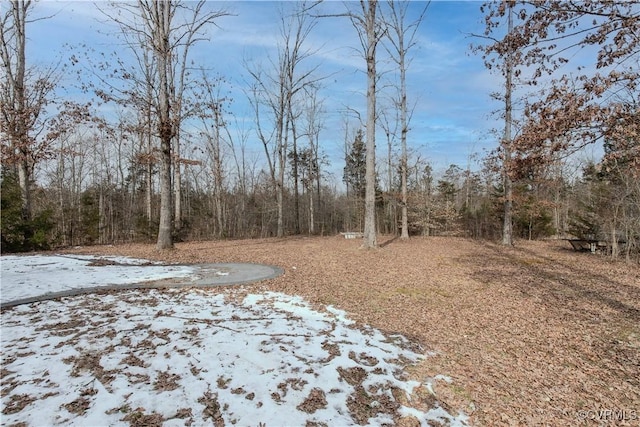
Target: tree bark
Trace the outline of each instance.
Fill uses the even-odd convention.
[[[407,117],[406,68],[405,63],[405,53],[402,38],[400,38],[400,76],[401,98],[400,114],[401,130],[401,206],[401,239],[406,240],[409,238],[408,230],[407,191],[407,134],[408,130]]]
[[[505,126],[502,144],[503,154],[503,166],[504,206],[504,214],[502,236],[502,245],[513,245],[512,226],[512,215],[513,195],[512,182],[510,174],[511,163],[512,127],[512,86],[513,64],[511,47],[508,47],[509,51],[506,58],[505,113]],[[508,5],[508,32],[507,37],[510,37],[513,31],[513,26],[512,7],[510,2]]]
[[[171,119],[169,76],[171,69],[171,49],[169,40],[171,25],[171,5],[169,0],[161,0],[147,6],[151,11],[154,28],[152,32],[153,36],[153,46],[158,65],[159,82],[158,95],[158,130],[160,138],[160,185],[161,191],[159,228],[156,249],[161,250],[173,248],[172,169],[172,141],[174,128]]]
[[[225,226],[224,222],[222,201],[223,183],[223,169],[221,157],[220,130],[223,125],[222,122],[221,113],[219,105],[216,105],[214,112],[214,145],[213,150],[214,160],[214,178],[215,182],[214,187],[214,199],[216,214],[217,227],[218,229],[217,234],[220,239],[225,235]]]
[[[176,234],[180,232],[182,228],[182,218],[183,214],[182,199],[182,174],[181,165],[180,134],[177,128],[174,140],[174,146],[172,156],[174,161],[173,168],[174,179],[173,183],[174,201],[174,227]]]
[[[376,65],[376,49],[378,41],[376,16],[377,0],[368,0],[368,6],[361,0],[366,36],[366,49],[365,54],[367,69],[367,107],[366,142],[365,208],[363,246],[365,248],[373,248],[377,247],[375,205],[376,185],[375,152],[376,145],[375,136],[376,114],[376,82],[377,78]]]
[[[295,118],[291,116],[292,145],[292,157],[293,161],[292,168],[292,172],[294,183],[294,234],[297,235],[301,233],[300,218],[300,210],[299,171],[299,165],[297,141],[298,138],[296,128]],[[289,115],[292,115],[292,111],[291,98],[289,98],[289,104],[288,111]]]

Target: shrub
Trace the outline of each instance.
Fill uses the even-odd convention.
[[[45,250],[50,248],[52,240],[52,233],[54,229],[52,209],[46,209],[37,213],[29,220],[23,218],[22,211],[21,192],[15,174],[3,171],[0,187],[0,252],[24,252],[36,250]]]

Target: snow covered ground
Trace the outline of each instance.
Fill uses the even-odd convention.
[[[260,293],[218,288],[214,290],[123,290],[106,294],[91,294],[17,306],[2,312],[1,425],[24,423],[31,426],[52,425],[100,426],[104,425],[165,426],[199,425],[278,426],[381,424],[392,423],[398,415],[413,415],[425,426],[430,419],[452,425],[466,425],[465,415],[453,416],[437,405],[430,408],[412,408],[410,396],[414,388],[429,385],[405,380],[403,367],[424,357],[424,353],[400,336],[387,336],[370,327],[358,327],[342,312],[331,307],[315,311],[302,298],[276,293]],[[16,289],[38,282],[49,292],[90,283],[99,286],[98,276],[82,275],[60,257],[7,263],[2,256],[2,294],[22,295]],[[132,266],[108,266],[110,274],[100,273],[103,283],[113,283],[117,276],[133,280]],[[53,277],[59,261],[68,268],[64,279]],[[41,273],[42,267],[51,272],[51,277]]]
[[[193,276],[195,272],[195,267],[180,265],[155,265],[151,261],[120,257],[77,255],[55,255],[51,256],[34,255],[30,256],[0,256],[1,302],[3,303],[77,289],[111,285],[120,285],[172,278]]]

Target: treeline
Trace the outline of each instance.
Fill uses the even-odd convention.
[[[367,121],[344,127],[344,173],[332,176],[323,139],[326,111],[321,94],[328,84],[308,38],[317,24],[321,3],[284,3],[279,18],[278,51],[264,62],[246,60],[243,92],[250,112],[242,120],[230,113],[227,81],[194,63],[188,53],[227,12],[218,3],[138,0],[104,10],[105,18],[119,29],[113,35],[125,49],[110,56],[72,50],[69,63],[49,70],[29,66],[25,52],[29,19],[35,2],[17,0],[9,3],[0,20],[2,75],[0,79],[1,187],[1,251],[24,251],[76,245],[156,241],[158,249],[170,249],[179,240],[269,237],[301,234],[332,235],[342,231],[364,231],[366,243],[376,231],[389,234],[448,235],[501,240],[510,245],[513,238],[574,237],[610,241],[611,256],[637,260],[640,244],[640,116],[637,24],[640,19],[638,2],[489,2],[482,6],[487,28],[478,38],[488,43],[477,47],[488,67],[504,77],[504,93],[494,94],[503,103],[504,133],[496,138],[497,149],[474,165],[453,165],[439,173],[407,148],[410,115],[405,80],[407,51],[417,43],[416,32],[426,11],[426,3],[413,22],[407,22],[410,2],[372,0],[345,5],[347,9],[333,18],[348,18],[358,35],[367,72]],[[91,100],[84,104],[62,97],[61,74],[77,76],[78,90]],[[387,159],[375,159],[376,127],[387,135]],[[601,159],[578,162],[581,151],[597,143],[605,148]],[[592,55],[592,66],[570,63],[576,50]],[[395,65],[393,70],[375,71],[382,59]],[[383,94],[392,101],[375,103]],[[346,105],[357,118],[365,115]]]
[[[75,139],[54,159],[44,162],[39,174],[44,185],[34,186],[32,203],[35,214],[32,221],[26,225],[21,218],[20,190],[14,168],[2,167],[2,251],[17,251],[79,245],[156,241],[158,228],[159,200],[156,165],[152,165],[150,181],[145,175],[147,163],[130,139],[124,138],[117,145],[108,138]],[[554,163],[514,181],[514,235],[521,239],[581,237],[615,242],[612,255],[635,259],[640,245],[640,180],[632,173],[631,164],[620,158],[617,162]],[[225,177],[222,185],[217,184],[205,151],[203,159],[184,166],[181,195],[182,214],[174,233],[175,240],[239,239],[277,236],[278,225],[277,204],[270,179],[263,169],[248,167],[233,171],[232,164],[250,164],[245,160],[226,159],[218,175]],[[480,171],[453,165],[437,176],[427,162],[412,161],[408,175],[408,198],[409,230],[411,235],[446,235],[499,240],[501,233],[504,195],[499,172],[488,161]],[[284,193],[284,226],[286,235],[302,234],[333,235],[343,231],[362,231],[364,202],[364,152],[360,132],[352,142],[341,183],[328,176],[311,185],[302,185],[296,200],[293,175],[289,174]],[[392,181],[377,191],[377,229],[386,234],[399,234],[400,176],[397,166],[393,163]],[[28,243],[24,239],[26,226],[30,228],[32,238]]]

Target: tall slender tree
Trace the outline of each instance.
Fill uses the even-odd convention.
[[[316,196],[315,201],[320,202],[321,192],[321,181],[322,177],[321,168],[321,150],[319,142],[321,130],[323,126],[323,118],[324,111],[322,107],[323,101],[318,98],[319,85],[310,85],[307,92],[306,119],[306,135],[309,142],[307,150],[306,163],[307,174],[305,183],[309,196],[309,233],[313,235],[316,231],[315,226],[315,222],[314,183]]]
[[[513,185],[512,176],[514,172],[513,161],[513,101],[514,77],[516,66],[522,64],[522,50],[526,47],[516,42],[518,38],[514,37],[513,14],[513,8],[516,0],[508,0],[499,3],[500,17],[506,16],[507,24],[507,30],[503,37],[493,35],[497,28],[502,28],[501,23],[495,22],[487,25],[484,35],[475,35],[491,42],[478,48],[483,54],[483,58],[488,69],[496,68],[501,72],[504,78],[504,95],[494,95],[497,99],[502,99],[504,103],[503,111],[504,125],[499,145],[500,169],[503,193],[502,226],[502,245],[513,245]],[[482,12],[487,8],[495,7],[495,3],[486,3],[481,8]],[[520,75],[520,70],[516,71]]]
[[[513,44],[507,42],[507,52],[505,58],[505,92],[504,101],[505,121],[503,138],[501,142],[502,156],[502,171],[504,195],[503,227],[502,236],[502,245],[513,245],[513,215],[512,211],[513,205],[513,185],[511,175],[512,149],[513,104],[512,106],[513,76],[514,67],[513,58]],[[508,21],[507,39],[511,38],[513,31],[513,26],[512,3],[508,1],[507,21]]]
[[[217,231],[217,237],[224,237],[226,228],[225,217],[223,211],[223,195],[225,182],[224,157],[224,135],[230,136],[223,117],[223,110],[226,99],[220,94],[220,84],[225,80],[219,79],[212,81],[203,70],[201,80],[201,89],[202,93],[197,96],[200,100],[200,110],[199,115],[202,122],[202,129],[200,133],[205,139],[213,181],[213,200]],[[233,149],[232,140],[229,136],[227,142]]]
[[[3,167],[12,169],[17,176],[20,192],[21,216],[24,245],[28,250],[33,233],[31,222],[33,214],[31,182],[35,165],[50,155],[52,142],[77,120],[85,119],[83,108],[71,102],[60,102],[58,116],[48,114],[47,106],[54,102],[53,94],[60,80],[61,71],[57,64],[43,69],[29,66],[26,55],[27,33],[28,24],[49,17],[33,18],[33,11],[35,3],[30,0],[16,0],[3,3],[0,19],[0,54],[2,74],[0,76],[0,142]],[[50,127],[54,122],[58,129],[54,129]]]
[[[19,184],[21,192],[21,212],[23,221],[29,221],[31,217],[31,209],[30,178],[32,142],[29,133],[34,118],[38,115],[39,111],[29,111],[35,108],[39,110],[42,106],[28,104],[26,73],[26,58],[25,54],[27,18],[32,2],[22,0],[11,2],[7,11],[0,22],[1,51],[4,75],[2,81],[2,98],[1,109],[2,113],[1,130],[7,137],[8,147],[3,141],[3,161],[10,160],[17,165]]]
[[[26,221],[31,220],[31,199],[29,182],[30,178],[32,142],[29,133],[34,119],[40,113],[33,108],[40,110],[42,106],[28,104],[26,58],[25,54],[27,17],[33,2],[21,0],[10,2],[8,9],[0,22],[0,34],[2,62],[4,75],[2,79],[2,98],[1,109],[2,113],[1,130],[8,138],[3,138],[3,160],[8,159],[17,165],[22,207],[22,218]]]
[[[367,72],[367,95],[366,144],[366,182],[363,248],[373,248],[377,247],[375,204],[376,182],[376,163],[375,156],[376,144],[376,104],[377,96],[376,87],[379,76],[377,70],[377,47],[386,30],[384,22],[378,18],[377,14],[379,7],[377,0],[359,0],[359,11],[347,14],[358,34],[363,55],[365,59]]]
[[[403,1],[389,0],[388,5],[390,10],[387,17],[388,25],[387,37],[391,45],[389,50],[394,62],[398,65],[399,81],[397,106],[400,114],[400,130],[401,152],[400,164],[401,182],[401,239],[408,239],[407,182],[407,164],[408,160],[407,147],[407,139],[409,120],[410,120],[407,102],[407,94],[406,73],[410,62],[406,55],[416,43],[416,33],[431,2],[427,1],[417,18],[411,22],[407,22],[407,15],[411,1]]]
[[[157,106],[158,124],[158,134],[160,141],[160,192],[161,196],[159,228],[157,243],[157,249],[169,249],[173,247],[172,186],[171,182],[172,170],[172,141],[175,131],[171,108],[170,99],[171,58],[172,52],[171,40],[172,22],[175,12],[175,6],[169,1],[140,1],[139,5],[146,31],[150,36],[151,47],[157,62],[158,74],[158,102]]]

